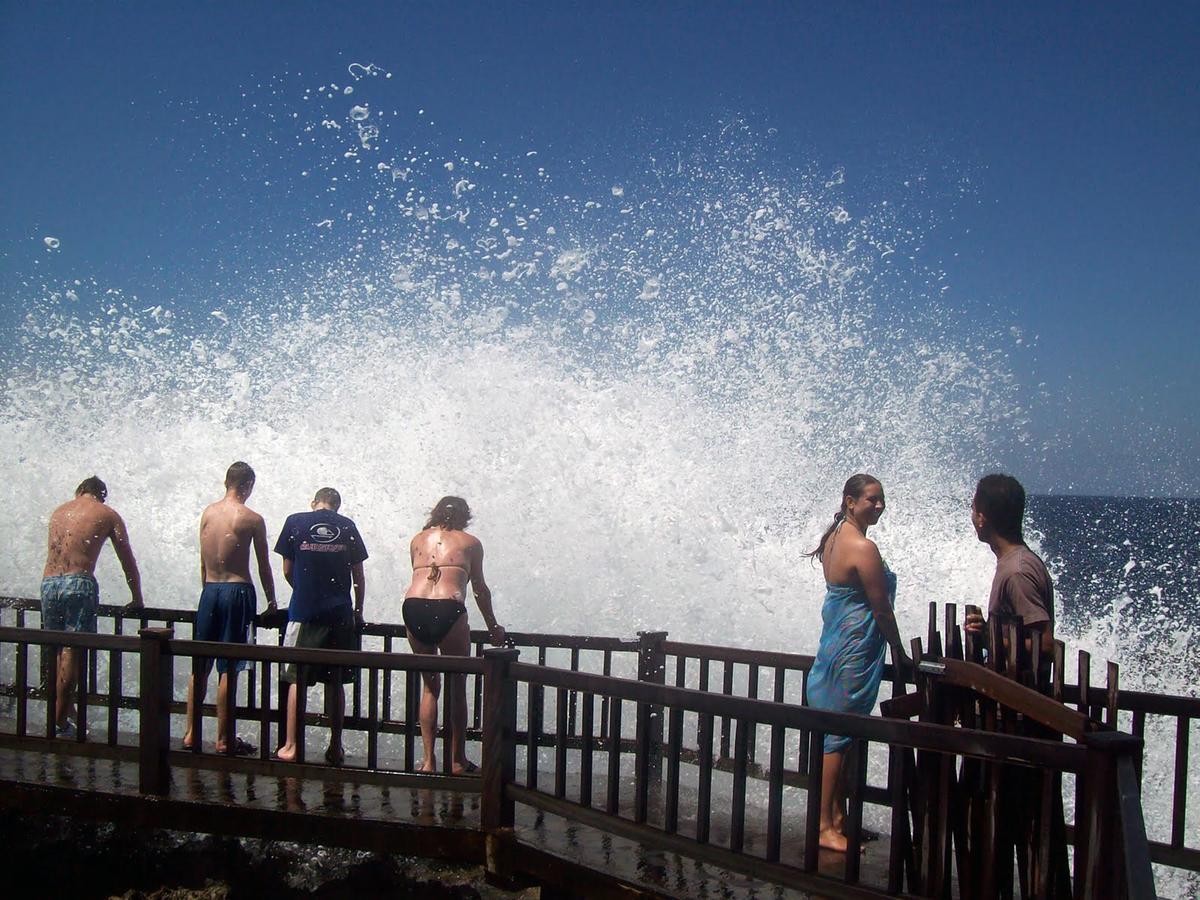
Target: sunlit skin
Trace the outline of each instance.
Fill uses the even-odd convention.
[[[853,586],[864,591],[881,632],[892,649],[894,659],[904,666],[910,661],[902,649],[899,632],[889,599],[884,564],[876,544],[866,537],[868,529],[879,521],[886,507],[883,487],[877,482],[866,484],[860,497],[844,496],[842,509],[845,515],[844,523],[830,538],[822,562],[825,578],[828,584]],[[844,750],[823,755],[819,843],[822,848],[842,852],[848,847],[844,832],[845,804],[847,788],[843,776]]]
[[[410,543],[410,556],[413,568],[413,579],[404,596],[464,602],[468,585],[472,587],[477,605],[486,623],[492,644],[499,646],[505,642],[505,631],[497,622],[492,608],[491,595],[483,574],[483,548],[479,540],[465,531],[434,527],[419,532]],[[422,673],[423,691],[420,707],[420,721],[424,753],[421,771],[436,772],[435,743],[441,677],[435,673]],[[457,774],[466,770],[469,765],[465,753],[465,742],[467,711],[465,677],[448,674],[448,689],[451,693],[452,771]],[[412,650],[417,653],[467,656],[470,652],[470,636],[468,616],[462,615],[439,645],[428,645],[409,635]]]
[[[130,544],[126,527],[120,515],[103,501],[89,493],[83,493],[55,509],[50,518],[48,530],[48,551],[43,577],[77,574],[94,575],[95,566],[105,542],[110,541],[121,565],[131,594],[131,601],[126,608],[135,609],[143,606],[139,569]],[[61,727],[75,714],[74,693],[78,672],[78,655],[73,648],[62,648],[58,655],[56,722]]]
[[[201,560],[200,571],[201,588],[205,583],[251,583],[250,568],[250,550],[254,551],[260,580],[268,609],[276,609],[273,577],[270,565],[265,524],[263,517],[245,505],[255,485],[251,482],[243,487],[230,487],[222,499],[208,506],[202,513],[199,536]],[[230,690],[229,672],[219,675],[216,704],[217,712],[217,752],[225,752]],[[199,681],[193,674],[189,682],[187,720],[183,742],[184,748],[190,748],[193,742],[192,725],[195,704],[204,702],[207,689],[207,671]]]

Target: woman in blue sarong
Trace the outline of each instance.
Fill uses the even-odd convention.
[[[816,708],[867,715],[873,712],[883,672],[885,646],[892,646],[894,660],[906,663],[893,610],[896,578],[883,561],[875,543],[866,537],[869,527],[877,523],[885,508],[884,490],[878,479],[868,474],[855,474],[844,484],[840,509],[810,557],[822,562],[827,588],[822,611],[823,627],[817,654],[808,681],[808,704]],[[847,843],[843,830],[846,788],[842,774],[844,754],[852,738],[829,733],[824,739],[819,846],[844,853]]]

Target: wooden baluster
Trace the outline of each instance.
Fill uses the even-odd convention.
[[[445,775],[451,775],[453,771],[453,749],[452,728],[453,700],[457,687],[455,680],[459,677],[465,677],[448,672],[444,672],[440,675],[442,682],[442,709],[440,719],[441,737],[441,773]],[[536,781],[532,786],[536,788]]]
[[[404,669],[404,692],[405,696],[404,715],[404,732],[405,736],[404,757],[404,771],[411,772],[415,770],[415,748],[419,724],[419,700],[422,689],[421,684],[421,673],[416,670]]]
[[[758,699],[759,675],[759,664],[750,664],[748,678],[748,696],[753,699]],[[757,723],[749,719],[748,724],[750,731],[748,749],[748,762],[754,764],[756,757]]]
[[[577,710],[578,694],[576,691],[571,691],[569,698],[568,734],[573,735],[577,734],[578,720]],[[570,667],[571,671],[579,671],[580,661],[580,651],[578,647],[573,647],[570,653]]]
[[[622,699],[613,697],[610,706],[609,723],[607,781],[606,811],[611,815],[619,815],[621,742],[622,728]]]
[[[566,794],[568,727],[568,690],[561,687],[556,690],[555,699],[556,728],[555,739],[555,780],[554,795],[559,798],[565,798]],[[570,700],[574,701],[575,691],[570,691]]]
[[[75,741],[79,743],[85,742],[87,733],[89,697],[89,674],[93,666],[96,654],[84,647],[76,647],[75,652],[77,656],[83,655],[77,666],[77,682],[75,687],[76,693],[77,715]]]
[[[1115,730],[1118,726],[1119,674],[1119,666],[1111,661],[1107,661],[1107,680],[1105,722]]]
[[[474,729],[482,729],[483,677],[482,673],[477,673],[472,676],[473,680],[473,693],[474,705],[471,720]],[[477,658],[482,656],[485,646],[482,641],[476,641],[474,654]]]
[[[296,715],[296,749],[295,762],[303,764],[306,760],[305,750],[306,744],[307,710],[308,688],[305,665],[297,663],[295,667]]]
[[[600,724],[601,731],[600,736],[602,741],[608,738],[610,699],[607,695],[601,695]],[[612,656],[612,651],[606,649],[603,653],[603,657],[602,674],[607,677],[611,676]]]
[[[1080,713],[1090,716],[1090,655],[1087,651],[1079,650],[1078,655],[1078,677],[1079,695],[1077,707]]]
[[[107,713],[108,723],[108,746],[117,746],[119,734],[119,713],[123,690],[123,652],[115,649],[109,652],[108,695]],[[123,635],[123,617],[118,613],[114,618],[114,634],[118,636]]]
[[[1188,757],[1190,718],[1182,715],[1176,717],[1176,733],[1175,756],[1172,808],[1171,846],[1175,849],[1182,849],[1184,845],[1184,833],[1188,779]]]
[[[17,723],[17,737],[22,738],[26,737],[28,726],[28,643],[21,641],[16,644],[16,659]]]
[[[543,726],[544,700],[544,688],[540,685],[529,684],[527,698],[526,770],[526,786],[533,790],[538,790],[539,751]]]
[[[820,808],[822,800],[822,774],[824,751],[824,733],[815,729],[809,732],[809,742],[808,757],[805,838],[803,869],[808,872],[816,872],[818,865],[819,838],[820,828]]]
[[[265,660],[262,664],[263,669],[259,687],[260,691],[260,701],[258,705],[259,721],[260,758],[266,759],[270,758],[270,727],[272,711],[270,697],[271,674],[274,663]],[[281,704],[286,706],[286,695],[281,700]],[[281,745],[286,738],[280,741]]]
[[[847,838],[846,861],[844,879],[847,884],[857,884],[859,880],[861,855],[861,835],[863,795],[867,771],[867,755],[869,745],[867,741],[855,739],[851,743],[850,748],[844,759],[844,777],[848,779],[847,810],[844,826],[844,832]]]
[[[382,716],[383,720],[387,721],[391,720],[391,700],[393,671],[391,668],[383,669],[382,704]],[[388,634],[384,636],[384,653],[391,654],[393,651],[393,639],[392,635]]]
[[[678,816],[681,754],[684,713],[682,707],[669,707],[668,723],[667,782],[664,817],[664,830],[671,835],[678,830]]]
[[[714,727],[713,716],[708,713],[699,713],[698,733],[699,759],[697,778],[697,798],[696,841],[702,844],[708,843],[710,834],[711,800],[712,771],[713,767],[713,735]]]
[[[196,698],[191,715],[190,729],[193,741],[190,750],[197,754],[202,751],[203,739],[203,706],[199,698],[201,687],[207,677],[205,658],[193,655],[192,660],[192,671],[191,676],[195,689]],[[139,686],[140,690],[144,691],[144,687]]]
[[[786,728],[781,725],[771,725],[771,743],[769,769],[766,859],[770,862],[778,862],[781,854],[782,822],[782,802]],[[783,668],[776,668],[776,698],[782,693],[780,674]]]
[[[734,742],[734,762],[731,807],[730,834],[730,850],[740,853],[744,847],[747,769],[750,737],[752,731],[750,721],[739,717],[736,722],[736,730]]]
[[[589,692],[584,692],[582,699],[581,747],[580,768],[580,804],[588,808],[592,805],[593,785],[594,715],[595,695]]]
[[[721,717],[719,760],[727,760],[730,755],[730,742],[731,720],[729,716]],[[722,693],[726,696],[732,696],[734,679],[734,664],[726,660],[723,664],[723,676]]]
[[[1054,640],[1053,670],[1051,688],[1051,696],[1058,702],[1063,702],[1065,657],[1065,643],[1060,640]]]
[[[380,670],[373,666],[368,669],[368,702],[367,741],[367,769],[372,770],[378,769],[379,735],[380,685]]]

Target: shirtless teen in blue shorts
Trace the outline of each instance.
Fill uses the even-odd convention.
[[[107,490],[103,481],[92,475],[77,487],[74,499],[60,506],[52,513],[49,524],[48,552],[41,588],[42,628],[95,634],[99,592],[94,570],[101,548],[110,539],[126,576],[132,599],[128,607],[137,608],[143,605],[138,568],[129,541],[125,525],[118,513],[105,504]],[[68,646],[60,652],[57,675],[56,732],[63,736],[75,736],[73,695],[80,653]]]

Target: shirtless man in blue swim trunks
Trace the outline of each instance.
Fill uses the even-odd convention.
[[[255,593],[250,574],[249,555],[253,546],[268,610],[277,609],[264,519],[245,504],[255,485],[255,471],[245,462],[235,462],[228,469],[225,480],[226,496],[205,508],[200,521],[201,578],[203,587],[193,633],[194,640],[246,643],[250,625],[255,613]],[[215,745],[218,753],[253,754],[256,748],[237,737],[232,748],[227,745],[228,705],[236,690],[236,669],[231,675],[229,660],[218,659],[217,730]],[[189,684],[186,727],[183,742],[185,750],[193,747],[192,723],[195,704],[204,702],[211,664],[210,660],[200,680],[192,678]]]
[[[470,631],[465,603],[467,586],[471,587],[493,644],[499,647],[506,642],[505,630],[498,624],[492,606],[492,596],[483,574],[483,548],[481,542],[464,530],[471,518],[470,508],[462,497],[446,496],[437,502],[425,526],[409,543],[413,575],[402,606],[402,615],[411,647],[415,653],[470,656]],[[473,773],[478,767],[465,757],[466,711],[466,685],[464,675],[448,675],[448,687],[451,697],[451,716],[452,770],[454,774]],[[436,736],[440,679],[437,673],[422,673],[423,693],[420,705],[420,722],[425,756],[420,771],[436,772],[434,749]]]
[[[48,553],[41,588],[42,628],[95,634],[99,594],[94,569],[103,544],[110,539],[123,569],[132,599],[127,608],[140,608],[143,604],[139,573],[125,524],[119,514],[105,504],[107,491],[104,481],[92,475],[76,488],[75,498],[54,510],[49,521]],[[57,670],[56,730],[59,735],[70,737],[75,735],[73,693],[77,680],[79,655],[74,648],[61,648]]]

